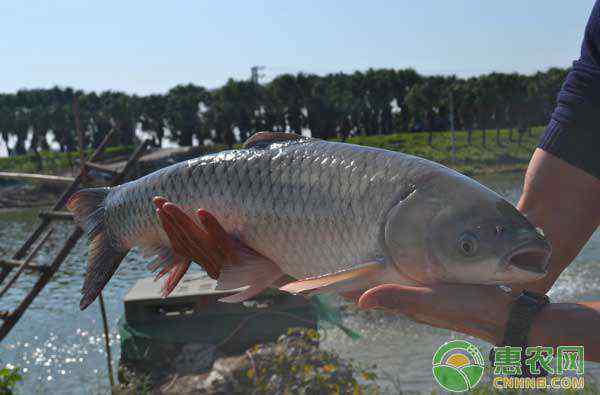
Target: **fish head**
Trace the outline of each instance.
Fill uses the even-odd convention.
[[[415,281],[422,283],[516,284],[538,280],[546,275],[552,247],[541,231],[535,228],[516,208],[497,194],[473,180],[458,174],[431,177],[425,182],[417,186],[411,194],[397,204],[389,213],[385,231],[386,245],[392,260],[401,273]]]

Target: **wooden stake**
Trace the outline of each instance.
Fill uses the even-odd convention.
[[[66,221],[73,221],[74,217],[74,216],[71,212],[65,211],[40,211],[38,215],[41,219],[61,220]]]
[[[80,125],[77,97],[73,95],[73,102],[72,107],[75,120],[75,124],[78,138],[78,143],[79,153],[81,168],[80,175],[81,173],[84,183],[87,178],[87,170],[85,166],[84,167],[85,162],[84,143],[83,138],[83,134]]]
[[[61,185],[73,183],[75,181],[75,177],[70,177],[49,175],[26,173],[4,172],[0,172],[0,178],[20,180],[26,181],[37,182],[44,184],[57,185]]]
[[[5,268],[10,271],[14,269],[18,269],[23,263],[23,261],[10,259],[0,259],[0,267]],[[43,272],[48,269],[48,265],[33,263],[35,262],[31,262],[27,265],[26,270],[30,272]]]
[[[109,341],[109,330],[106,313],[103,295],[101,291],[98,300],[99,300],[100,308],[103,324],[104,337],[107,360],[108,376],[111,388],[111,394],[115,384],[113,375],[112,360],[112,356],[111,349]]]
[[[38,253],[45,242],[46,242],[53,231],[53,228],[50,229],[26,259],[19,267],[17,271],[13,277],[8,282],[0,292],[0,298],[5,294],[12,285],[19,277],[28,266]]]

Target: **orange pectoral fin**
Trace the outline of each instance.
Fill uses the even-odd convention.
[[[217,289],[221,290],[230,289],[235,289],[248,286],[246,290],[222,299],[222,301],[232,303],[242,301],[255,296],[278,281],[284,275],[278,265],[228,234],[215,217],[205,210],[198,210],[197,214],[200,221],[200,225],[195,222],[183,209],[161,197],[157,197],[153,200],[156,207],[157,215],[167,235],[176,258],[171,265],[167,265],[159,275],[170,274],[165,284],[164,291],[165,295],[171,292],[187,270],[189,266],[189,260],[193,260],[204,268],[210,277],[218,280]]]
[[[361,290],[374,283],[374,277],[383,273],[384,265],[379,261],[367,263],[358,268],[314,278],[310,278],[289,283],[279,288],[282,291],[289,292],[295,294],[313,294],[333,292],[349,292]]]

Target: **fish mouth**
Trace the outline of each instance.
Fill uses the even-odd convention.
[[[540,275],[545,275],[548,271],[551,252],[551,246],[546,240],[536,240],[519,246],[506,255],[503,260],[507,268],[513,267],[519,270]]]

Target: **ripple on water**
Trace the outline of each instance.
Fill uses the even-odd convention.
[[[104,342],[98,306],[94,304],[84,312],[79,311],[78,302],[80,295],[79,290],[83,281],[84,263],[87,256],[85,243],[81,241],[70,256],[65,260],[61,269],[36,299],[8,338],[1,344],[0,359],[3,364],[12,364],[21,368],[26,377],[21,389],[23,393],[43,392],[56,393],[73,393],[106,392],[105,357]],[[139,278],[147,276],[140,259],[136,254],[131,254],[104,292],[111,331],[110,342],[116,359],[119,355],[119,336],[117,332],[117,321],[122,312],[122,300],[129,287]],[[34,225],[34,215],[8,216],[1,214],[0,219],[0,237],[3,253],[13,253]],[[35,276],[23,275],[19,281],[18,287],[14,288],[0,300],[0,310],[11,309],[25,296],[35,281]],[[36,262],[49,263],[53,252],[73,229],[67,225],[56,228],[49,242],[41,250]]]

